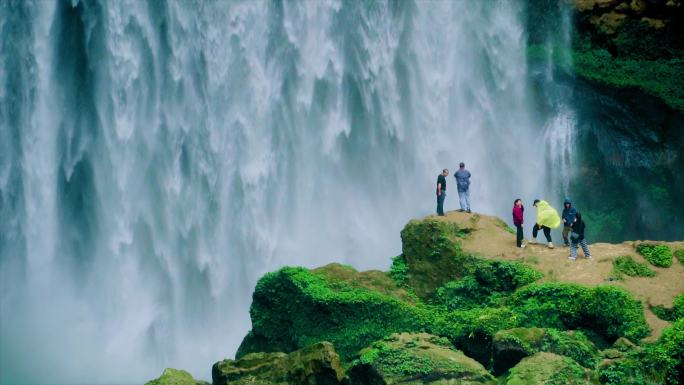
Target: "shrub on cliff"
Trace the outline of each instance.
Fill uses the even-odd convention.
[[[671,249],[666,245],[642,244],[637,245],[637,252],[643,256],[648,261],[653,265],[659,267],[667,268],[671,266],[673,257]]]
[[[607,341],[613,341],[619,337],[624,336],[636,341],[648,335],[649,329],[645,320],[641,303],[633,298],[631,294],[624,289],[612,286],[599,286],[591,288],[573,284],[557,283],[531,284],[519,290],[514,296],[514,310],[519,315],[521,325],[526,326],[555,328],[560,329],[583,329],[594,333]]]
[[[362,287],[355,287],[348,283],[331,279],[303,268],[285,267],[278,271],[267,274],[258,281],[250,310],[252,325],[251,337],[268,342],[271,351],[289,352],[320,341],[331,341],[342,358],[348,358],[364,346],[393,332],[424,330],[428,323],[426,311],[390,295]],[[251,352],[250,344],[247,338],[238,351],[238,357]]]
[[[613,262],[613,266],[615,274],[619,279],[622,273],[623,274],[634,277],[638,276],[641,277],[650,277],[655,276],[655,272],[649,268],[646,264],[635,261],[631,256],[621,256],[616,258]]]
[[[666,384],[673,385],[684,383],[684,318],[680,318],[678,321],[674,322],[672,326],[664,330],[662,335],[656,344],[652,345],[647,348],[648,357],[646,363],[650,367],[652,371],[662,373]]]
[[[679,249],[673,252],[674,256],[677,258],[681,265],[684,265],[684,249]]]
[[[501,298],[511,294],[516,289],[540,279],[542,274],[522,263],[514,262],[481,260],[474,265],[471,274],[457,281],[449,282],[437,290],[437,301],[451,310],[460,310],[493,305]]]

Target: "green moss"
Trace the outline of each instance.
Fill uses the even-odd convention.
[[[636,276],[645,277],[650,277],[655,276],[655,272],[650,269],[643,263],[638,262],[634,260],[631,256],[620,256],[613,261],[614,276],[619,277],[623,274],[634,277]]]
[[[555,283],[531,284],[519,290],[514,297],[514,310],[520,317],[521,326],[530,326],[556,328],[564,330],[573,329],[581,329],[589,331],[608,341],[612,341],[622,336],[638,340],[649,334],[649,330],[645,320],[641,303],[633,298],[631,294],[624,289],[612,286],[599,286],[591,288],[573,284]]]
[[[541,352],[524,359],[512,369],[505,383],[507,385],[572,385],[589,384],[593,383],[591,373],[586,371],[570,358],[564,357],[550,353]]]
[[[506,222],[499,218],[496,218],[495,220],[495,224],[499,227],[510,233],[514,235],[516,234],[516,230],[510,227]]]
[[[662,373],[666,384],[674,385],[684,383],[684,318],[680,318],[678,321],[674,322],[672,326],[665,329],[657,344],[648,347],[647,352],[647,365],[651,368],[653,372]]]
[[[647,244],[641,243],[636,248],[637,252],[643,256],[648,261],[654,266],[666,268],[672,266],[672,257],[673,257],[671,249],[667,245],[663,245]]]
[[[428,326],[429,313],[425,309],[414,306],[398,298],[362,287],[355,287],[344,281],[333,281],[303,268],[286,267],[276,272],[267,274],[257,283],[250,312],[253,327],[252,334],[263,337],[268,340],[275,350],[289,352],[319,341],[331,341],[343,358],[349,358],[360,349],[370,343],[394,332],[420,330]],[[248,353],[248,349],[241,352]]]
[[[462,252],[460,242],[462,231],[456,223],[429,217],[422,220],[413,220],[408,223],[401,232],[402,244],[402,253],[408,269],[408,285],[413,288],[418,296],[423,299],[428,299],[433,295],[437,288],[454,279],[465,276],[477,259]]]
[[[424,333],[416,334],[403,333],[392,335],[384,340],[376,342],[361,351],[358,359],[353,362],[349,374],[351,384],[401,384],[408,383],[433,384],[440,383],[456,378],[463,384],[480,384],[489,383],[495,379],[487,372],[483,366],[452,347],[448,343],[444,344],[441,338]]]
[[[675,256],[680,263],[680,264],[684,266],[684,249],[679,249],[675,251],[674,251],[673,255]]]
[[[593,49],[586,51],[575,51],[573,55],[574,69],[578,75],[593,81],[620,88],[634,87],[642,90],[646,93],[661,99],[672,108],[684,112],[684,60],[678,58],[654,60],[632,59],[621,59],[613,57],[608,51],[600,49]]]
[[[616,360],[612,360],[600,366],[598,369],[599,380],[602,385],[622,385],[626,384],[635,385],[646,385],[646,380],[640,365],[641,365],[639,361],[631,359],[618,359]]]
[[[681,318],[684,318],[684,294],[681,294],[674,298],[673,305],[671,308],[667,308],[661,305],[655,306],[651,306],[651,309],[655,315],[664,320],[671,322],[673,322]]]
[[[398,255],[392,259],[392,264],[390,268],[389,275],[395,282],[399,286],[406,286],[408,278],[408,266],[405,259],[403,255]]]
[[[497,332],[494,337],[494,369],[496,373],[501,373],[513,366],[523,358],[539,352],[550,352],[569,357],[584,367],[592,368],[597,364],[599,357],[599,352],[590,340],[581,331],[561,331],[554,329],[532,328],[516,328]]]
[[[154,380],[147,382],[146,385],[209,385],[209,382],[195,380],[188,371],[167,368],[160,377]]]
[[[516,262],[482,260],[473,265],[473,270],[471,274],[457,281],[451,281],[437,290],[437,302],[446,306],[448,310],[468,309],[476,307],[491,306],[495,304],[518,288],[533,282],[541,278],[542,274],[524,264]]]

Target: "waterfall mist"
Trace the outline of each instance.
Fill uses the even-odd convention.
[[[319,266],[336,260],[361,269],[387,269],[391,257],[400,253],[399,232],[408,219],[434,213],[436,176],[445,166],[453,172],[463,160],[472,173],[473,210],[509,219],[513,199],[549,198],[554,192],[546,161],[568,142],[568,136],[545,133],[550,126],[568,124],[566,115],[540,119],[533,111],[528,78],[523,4],[513,1],[394,2],[328,1],[305,2],[227,1],[6,1],[0,4],[0,316],[0,383],[140,383],[157,376],[165,366],[181,368],[208,379],[212,362],[231,356],[250,327],[248,311],[252,289],[260,275],[284,265]],[[445,210],[458,208],[454,179],[449,177]]]

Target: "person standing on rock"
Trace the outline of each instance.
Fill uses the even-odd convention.
[[[516,226],[517,232],[516,237],[516,241],[517,247],[522,248],[526,246],[522,243],[523,237],[524,207],[521,199],[516,199],[514,202],[513,210],[512,212],[514,225]]]
[[[468,211],[466,212],[471,213],[469,188],[471,173],[465,169],[465,165],[462,161],[459,165],[459,169],[454,176],[456,180],[460,206],[459,212]]]
[[[533,237],[529,243],[536,243],[536,239],[539,229],[542,229],[546,238],[549,248],[554,248],[552,241],[550,232],[552,228],[556,228],[560,226],[560,217],[555,209],[549,205],[549,203],[543,200],[536,199],[532,205],[537,208],[537,219],[533,229]]]
[[[575,224],[577,211],[572,205],[571,201],[567,197],[564,202],[564,208],[561,215],[563,223],[563,230],[562,234],[565,247],[569,246],[568,234],[573,230],[573,225]]]
[[[577,248],[578,244],[581,246],[584,253],[586,259],[592,259],[588,246],[588,244],[585,238],[585,231],[586,227],[584,221],[582,220],[581,213],[577,212],[576,215],[576,219],[570,235],[571,244],[570,245],[570,253],[569,259],[574,261],[577,257]]]
[[[446,195],[446,177],[449,173],[449,169],[443,169],[442,173],[438,175],[436,195],[437,195],[437,215],[444,216],[443,206]]]

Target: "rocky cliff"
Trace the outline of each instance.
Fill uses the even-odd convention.
[[[236,360],[227,360],[214,364],[213,384],[569,384],[678,384],[684,379],[684,242],[656,243],[590,244],[593,259],[568,260],[566,248],[549,249],[539,244],[516,249],[513,235],[502,220],[482,215],[451,212],[445,217],[431,217],[410,221],[401,233],[403,253],[394,258],[390,272],[371,271],[359,272],[349,266],[333,264],[312,270],[290,266],[265,275],[256,286],[251,309],[252,329],[238,350]],[[162,377],[152,384],[171,384]]]

